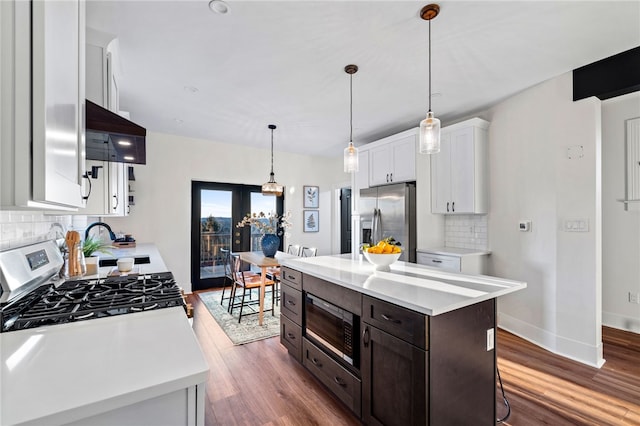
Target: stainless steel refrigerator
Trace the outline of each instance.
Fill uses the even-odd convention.
[[[400,242],[403,249],[403,253],[399,260],[411,262],[416,262],[416,192],[415,183],[404,183],[364,189],[360,190],[359,208],[361,229],[361,242],[373,245],[384,238],[392,236],[396,241]]]

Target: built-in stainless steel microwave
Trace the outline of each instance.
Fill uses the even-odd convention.
[[[306,337],[353,367],[359,368],[359,346],[358,342],[359,330],[359,320],[357,316],[314,295],[306,293],[305,300],[305,333]]]

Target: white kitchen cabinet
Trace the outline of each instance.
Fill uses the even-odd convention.
[[[360,189],[369,188],[369,151],[364,149],[360,148],[358,153],[358,157],[359,171],[355,175],[355,188],[358,194]]]
[[[88,28],[87,34],[86,55],[86,95],[87,99],[113,112],[118,113],[119,103],[119,96],[117,84],[116,67],[118,54],[117,41],[114,37]],[[90,191],[85,208],[78,212],[80,214],[96,216],[126,216],[129,212],[128,169],[127,164],[93,160],[87,160],[86,166],[91,184]],[[91,170],[98,170],[97,177],[92,175]]]
[[[417,129],[412,129],[372,143],[369,149],[369,186],[375,186],[416,180],[416,149]]]
[[[84,162],[84,63],[85,5],[83,0],[61,2],[39,1],[0,1],[0,17],[2,32],[0,40],[0,60],[1,130],[0,137],[2,178],[1,203],[3,207],[48,209],[75,208],[82,206]]]
[[[416,263],[452,272],[459,272],[470,275],[486,274],[487,264],[487,257],[490,253],[486,251],[475,251],[471,249],[464,249],[447,247],[440,249],[428,250],[418,249],[416,256]]]
[[[125,216],[128,212],[128,169],[124,163],[105,162],[101,161],[87,160],[87,171],[97,170],[97,177],[90,177],[91,181],[91,191],[87,200],[85,208],[78,212],[83,215],[100,216]]]
[[[431,155],[431,207],[432,213],[447,214],[484,214],[488,212],[488,191],[487,187],[488,177],[488,122],[478,118],[474,118],[442,129],[441,138],[441,152]]]

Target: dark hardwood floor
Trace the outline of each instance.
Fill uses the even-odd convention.
[[[498,363],[507,396],[511,405],[511,416],[504,424],[513,426],[544,425],[640,425],[640,335],[604,327],[603,333],[605,364],[600,370],[555,355],[502,330],[498,331]],[[339,402],[335,399],[299,364],[289,356],[277,337],[235,347],[208,312],[196,293],[188,296],[195,309],[194,331],[205,354],[210,370],[206,391],[205,425],[209,426],[218,425],[357,425],[361,423]],[[503,416],[506,411],[498,397],[498,415]]]

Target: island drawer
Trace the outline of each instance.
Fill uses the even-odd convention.
[[[281,281],[281,314],[285,316],[297,324],[302,326],[302,312],[303,304],[301,291],[297,290]]]
[[[281,280],[291,286],[301,291],[302,289],[302,273],[293,269],[287,267],[281,266]]]
[[[387,332],[399,338],[420,348],[428,350],[428,337],[427,333],[429,317],[425,315],[378,299],[369,296],[363,295],[362,304],[362,320],[367,323]]]
[[[359,417],[361,414],[361,381],[342,366],[336,361],[327,355],[321,350],[307,339],[303,339],[303,365],[319,380],[328,388]]]
[[[309,275],[305,275],[303,290],[329,302],[358,316],[361,316],[362,304],[362,297],[361,293],[355,291]]]
[[[302,332],[301,327],[290,320],[285,316],[281,314],[280,318],[281,328],[280,340],[282,345],[286,347],[291,356],[293,356],[298,362],[302,362]]]

